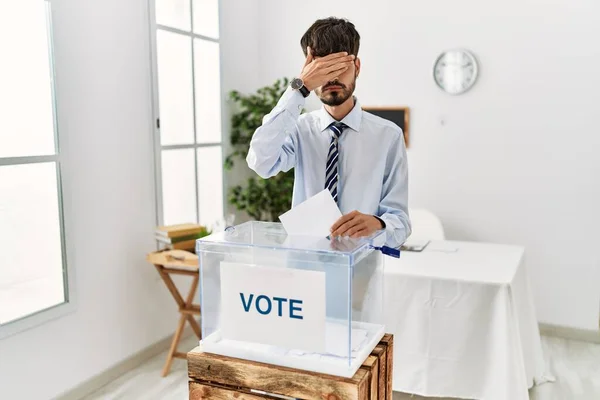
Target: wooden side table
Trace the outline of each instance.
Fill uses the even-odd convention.
[[[186,321],[190,324],[194,332],[199,339],[201,338],[201,330],[199,325],[194,317],[201,315],[200,305],[193,303],[194,296],[198,287],[199,279],[198,257],[193,253],[181,250],[164,250],[151,253],[147,255],[147,261],[153,264],[176,302],[180,316],[178,324],[174,334],[164,367],[162,371],[162,376],[165,377],[169,372],[174,358],[186,359],[186,353],[178,352],[177,350]],[[191,286],[185,300],[172,280],[171,275],[183,275],[192,277]]]
[[[346,378],[260,363],[202,352],[201,345],[188,353],[189,400],[209,399],[237,399],[241,400],[270,399],[277,399],[276,394],[294,398],[328,400],[392,400],[393,354],[393,335],[386,334],[360,368],[352,378]]]

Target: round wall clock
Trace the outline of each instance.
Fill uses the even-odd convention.
[[[434,80],[439,87],[446,92],[453,95],[457,95],[465,92],[473,86],[477,78],[478,72],[478,66],[477,61],[473,54],[467,50],[461,49],[456,49],[443,52],[437,59],[434,66]]]

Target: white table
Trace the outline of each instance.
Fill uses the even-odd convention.
[[[523,247],[468,242],[432,241],[423,252],[402,252],[400,259],[386,258],[385,273],[385,295],[386,331],[394,335],[394,371],[393,390],[433,397],[455,397],[471,399],[502,399],[513,400],[528,399],[528,388],[535,384],[550,380],[545,374],[545,365],[530,287],[524,263],[524,251]]]

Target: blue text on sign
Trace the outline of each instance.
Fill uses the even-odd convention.
[[[277,303],[276,307],[278,316],[283,317],[283,303],[289,303],[289,318],[296,319],[303,319],[303,317],[297,313],[302,311],[301,305],[303,304],[302,300],[282,298],[283,297],[272,297],[272,300],[269,296],[263,295],[256,296],[253,294],[249,294],[249,298],[246,300],[245,294],[241,293],[240,294],[241,301],[245,312],[250,312],[253,303],[257,312],[262,315],[269,315],[273,309],[273,303]]]

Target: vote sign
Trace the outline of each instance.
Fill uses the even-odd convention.
[[[325,352],[325,272],[251,265],[227,262],[222,262],[220,268],[221,290],[221,311],[220,320],[221,336],[226,339],[239,340],[321,353]]]

